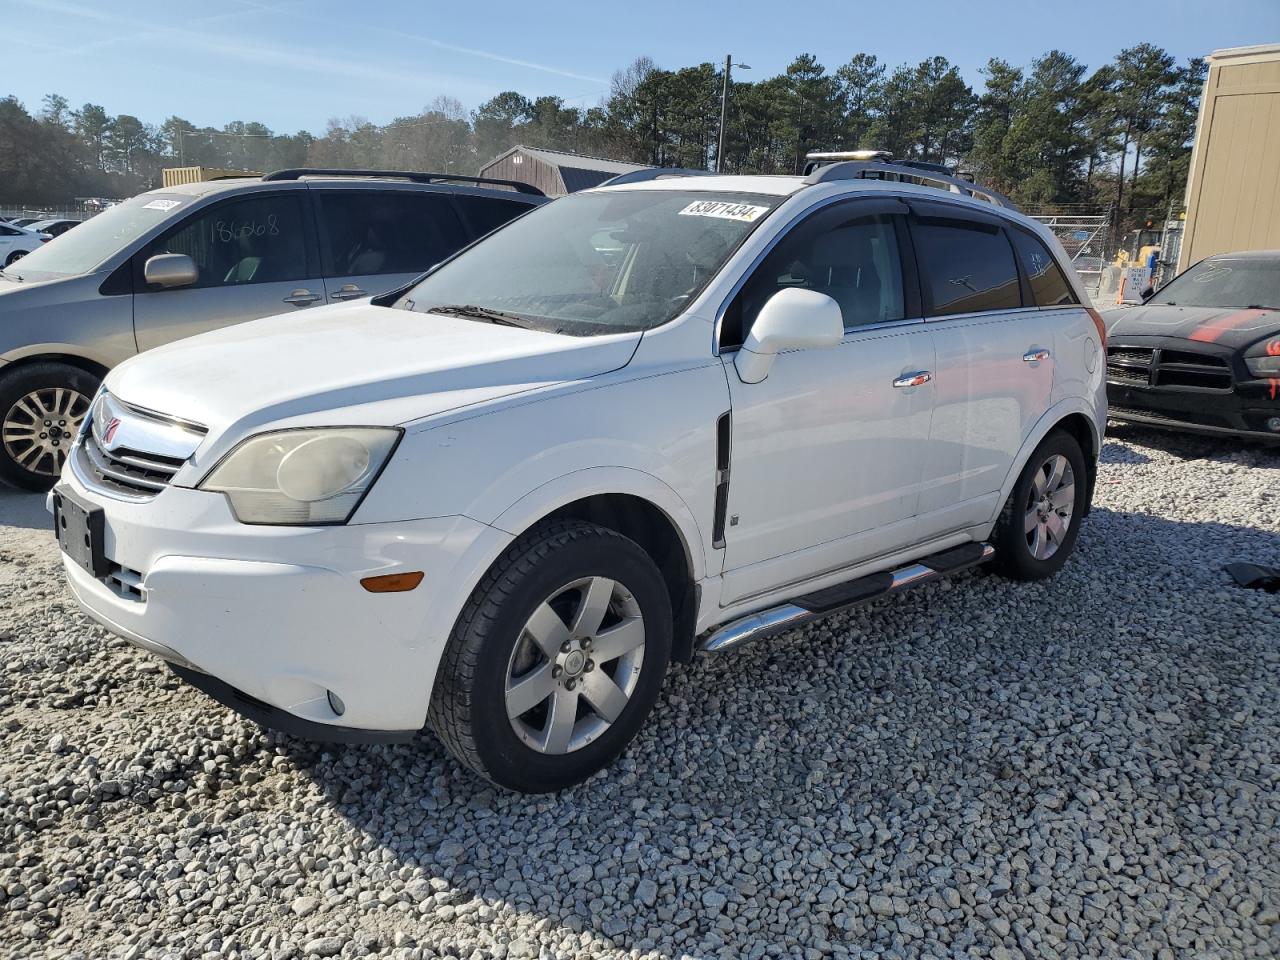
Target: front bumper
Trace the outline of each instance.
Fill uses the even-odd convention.
[[[325,527],[269,527],[238,524],[221,494],[169,486],[148,502],[126,502],[87,486],[69,471],[61,482],[105,512],[104,549],[113,573],[100,580],[64,555],[63,564],[72,595],[89,615],[112,631],[177,666],[179,675],[261,723],[320,739],[385,741],[410,737],[424,725],[434,675],[453,619],[469,592],[458,580],[477,555],[496,555],[511,536],[464,517]],[[400,593],[369,593],[359,583],[363,577],[420,570],[426,574],[418,589]],[[343,704],[339,715],[331,705],[330,691]]]
[[[1163,337],[1114,337],[1108,348],[1107,391],[1110,419],[1179,431],[1280,442],[1280,432],[1269,428],[1280,416],[1280,397],[1274,396],[1274,388],[1266,381],[1252,377],[1238,352],[1230,347]]]

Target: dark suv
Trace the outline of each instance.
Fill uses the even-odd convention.
[[[142,194],[107,210],[0,271],[0,478],[29,489],[45,489],[54,482],[95,390],[108,369],[137,352],[215,328],[291,310],[366,297],[394,289],[546,199],[537,189],[523,183],[434,173],[294,169],[263,175],[173,186]]]

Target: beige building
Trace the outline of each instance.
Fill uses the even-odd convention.
[[[1208,59],[1209,70],[1197,124],[1187,191],[1187,220],[1177,268],[1180,272],[1207,255],[1243,250],[1280,249],[1280,44],[1216,50]]]

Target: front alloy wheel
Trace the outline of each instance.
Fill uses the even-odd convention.
[[[631,741],[656,702],[669,659],[673,626],[670,596],[661,573],[641,545],[609,528],[574,518],[541,523],[514,541],[480,581],[457,620],[437,670],[427,721],[451,753],[468,768],[502,786],[529,793],[559,790],[583,780],[609,764]]]
[[[583,748],[608,730],[625,709],[639,681],[645,650],[644,617],[633,595],[619,582],[600,576],[581,579],[558,590],[537,607],[524,626],[508,665],[505,697],[507,713],[514,731],[526,745],[541,753],[564,754]]]

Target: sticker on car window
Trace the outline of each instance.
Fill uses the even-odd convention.
[[[765,206],[754,205],[722,201],[705,200],[692,202],[678,213],[683,216],[700,216],[748,222],[753,222],[770,209]]]
[[[143,205],[143,209],[155,209],[163,211],[169,211],[181,204],[181,200],[167,199],[155,199]]]

